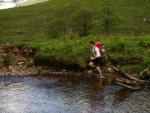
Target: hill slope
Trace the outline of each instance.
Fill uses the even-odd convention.
[[[46,37],[53,37],[49,34],[54,31],[56,30],[51,30],[52,26],[56,26],[54,29],[62,31],[62,30],[63,29],[65,29],[65,33],[60,34],[55,37],[62,35],[67,34],[72,26],[76,26],[75,27],[74,29],[79,29],[83,26],[78,24],[81,22],[76,22],[76,20],[72,20],[72,18],[78,18],[76,19],[82,22],[82,18],[85,18],[78,15],[83,15],[86,11],[88,16],[93,17],[90,21],[92,20],[92,25],[87,30],[87,35],[93,33],[107,33],[107,31],[110,33],[136,34],[150,33],[150,21],[149,17],[150,5],[150,1],[148,0],[92,0],[51,0],[51,1],[44,3],[43,3],[36,5],[11,9],[0,11],[0,27],[1,35],[7,37],[26,37],[24,38],[31,37],[35,37],[39,35],[41,36],[42,35]],[[70,26],[71,23],[75,23],[74,25]],[[80,33],[76,30],[75,30],[75,33]],[[61,25],[59,23],[66,23]],[[51,23],[56,23],[53,25],[54,24],[51,25]],[[91,24],[91,23],[85,23],[87,24]],[[62,29],[59,29],[61,27],[63,28]],[[93,23],[96,22],[98,23]]]
[[[150,4],[149,0],[95,0],[51,0],[51,1],[31,6],[17,8],[0,11],[0,43],[8,42],[16,46],[25,46],[37,50],[34,59],[34,63],[38,65],[44,65],[60,67],[60,65],[74,68],[79,67],[85,68],[89,62],[90,56],[90,50],[87,43],[91,40],[100,40],[105,43],[106,51],[106,55],[110,58],[109,60],[116,65],[121,65],[126,71],[133,72],[138,72],[143,69],[149,66],[150,62],[149,57],[150,59],[150,39],[148,34],[150,33],[150,20],[149,18]],[[134,36],[129,37],[123,36],[116,36],[116,34],[133,35],[145,35],[143,36]],[[102,34],[115,35],[106,39]],[[0,64],[3,64],[3,59],[0,55]]]

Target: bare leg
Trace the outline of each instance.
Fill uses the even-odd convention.
[[[93,62],[91,62],[90,61],[89,66],[94,68],[95,66]]]
[[[93,62],[91,62],[90,61],[89,66],[94,68],[95,67],[99,74],[99,75],[98,79],[100,76],[100,78],[104,78],[104,77],[100,68],[100,66],[95,66]]]
[[[96,70],[97,70],[100,76],[103,76],[102,72],[100,68],[100,66],[96,66]]]

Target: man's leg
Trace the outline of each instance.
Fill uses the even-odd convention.
[[[94,68],[95,68],[95,66],[93,62],[90,62],[89,65],[89,67]],[[92,70],[88,70],[88,73],[91,74],[92,72]]]
[[[95,67],[99,74],[99,75],[98,79],[100,76],[100,78],[104,78],[104,77],[100,68],[100,66],[96,66],[92,61],[91,63],[90,61],[89,66],[94,68]]]
[[[90,61],[89,66],[94,68],[95,66],[93,62],[91,62]]]
[[[100,77],[103,78],[104,77],[100,68],[100,66],[96,66],[96,70],[98,71]]]

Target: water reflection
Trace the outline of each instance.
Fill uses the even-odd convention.
[[[54,79],[41,79],[31,77],[27,78],[17,77],[13,77],[9,76],[11,77],[6,77],[0,78],[0,113],[118,113],[123,112],[121,113],[133,112],[142,113],[140,112],[148,113],[148,110],[150,110],[149,102],[150,98],[148,95],[150,94],[150,91],[145,91],[134,92],[130,90],[125,89],[122,87],[116,85],[110,84],[112,85],[107,85],[106,82],[108,80],[103,80],[92,82],[75,81],[73,82],[65,81],[57,82],[60,80]],[[142,109],[135,110],[135,108],[140,108],[144,106],[147,106]],[[132,104],[135,103],[136,101],[136,104]]]
[[[129,97],[131,95],[133,94],[131,93],[135,92],[130,90],[131,89],[122,88],[124,89],[120,89],[120,90],[115,92],[114,95],[114,99],[112,105],[116,107],[117,106],[122,102],[126,100],[125,99]]]

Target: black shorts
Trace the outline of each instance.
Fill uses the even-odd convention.
[[[103,65],[103,62],[101,56],[100,58],[96,58],[96,59],[90,61],[94,63],[94,65],[98,66]]]

